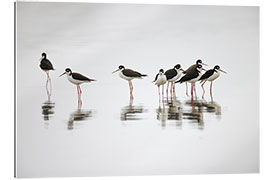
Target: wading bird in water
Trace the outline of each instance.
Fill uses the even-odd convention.
[[[171,82],[171,91],[170,89],[171,94],[171,96],[173,92],[175,96],[175,81],[179,79],[181,77],[183,69],[181,69],[181,65],[180,64],[176,64],[178,65],[175,65],[173,69],[170,69],[165,72],[166,77],[168,82],[167,85],[166,93],[168,98],[168,93],[169,85]]]
[[[120,65],[117,70],[116,70],[111,73],[114,73],[120,71],[119,74],[119,76],[123,79],[127,80],[129,84],[130,92],[130,99],[133,99],[133,89],[132,80],[135,79],[142,79],[142,77],[148,76],[144,74],[142,74],[140,73],[130,69],[126,69],[123,65]]]
[[[164,70],[162,69],[160,69],[158,74],[156,76],[154,81],[152,81],[156,83],[154,84],[158,86],[159,102],[160,104],[160,86],[162,86],[162,100],[164,103],[164,85],[167,81],[166,75],[164,74]]]
[[[193,94],[195,83],[200,79],[202,75],[201,72],[203,68],[202,69],[202,65],[197,65],[195,69],[191,70],[184,76],[179,80],[174,83],[176,83],[181,82],[179,83],[187,82],[191,83],[191,93],[192,103],[193,101]]]
[[[209,81],[211,82],[210,87],[210,92],[211,100],[213,103],[212,89],[212,85],[213,81],[219,77],[220,76],[220,72],[227,73],[219,68],[221,67],[217,65],[214,68],[207,71],[203,74],[199,80],[202,81],[199,83],[202,83],[201,86],[203,90],[202,99],[204,99],[204,96],[205,92],[204,87],[203,87],[206,82]]]
[[[47,75],[46,88],[48,98],[48,102],[50,99],[52,87],[51,84],[51,79],[49,75],[49,71],[52,70],[54,70],[52,63],[48,60],[50,59],[47,59],[47,57],[46,53],[43,52],[41,56],[43,56],[40,59],[40,68],[44,71],[45,71]],[[50,92],[48,89],[48,83],[50,83]]]
[[[195,64],[191,65],[187,70],[183,71],[183,74],[186,74],[192,71],[197,68],[197,65],[203,65],[207,66],[207,64],[203,63],[201,59],[198,59]],[[188,93],[188,86],[186,81],[186,95],[189,96]],[[196,97],[196,88],[194,85],[194,89],[195,95]]]
[[[84,83],[88,83],[93,81],[97,81],[93,79],[90,79],[87,77],[78,73],[72,72],[70,68],[66,68],[64,73],[59,76],[60,77],[65,74],[67,75],[67,78],[69,81],[77,86],[78,98],[78,108],[80,109],[82,105],[82,102],[81,97],[82,91],[80,87],[80,84]]]

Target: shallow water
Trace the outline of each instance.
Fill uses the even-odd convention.
[[[259,83],[259,50],[258,7],[227,7],[123,5],[81,4],[44,3],[40,4],[30,3],[19,3],[18,15],[17,102],[17,177],[23,177],[139,175],[218,173],[250,173],[259,171]],[[210,102],[209,83],[205,84],[205,100],[201,99],[202,92],[198,82],[196,87],[198,100],[185,96],[185,84],[176,84],[176,97],[166,97],[159,103],[158,90],[152,81],[160,68],[169,69],[179,62],[184,69],[196,61],[199,56],[208,65],[207,70],[217,64],[229,74],[222,74],[213,84],[213,94],[214,102]],[[98,81],[82,85],[82,108],[78,110],[76,87],[69,82],[65,76],[58,77],[68,67]],[[133,80],[134,90],[134,100],[130,102],[128,83],[112,72],[121,64],[148,75],[145,79]],[[50,73],[52,80],[52,94],[49,100],[46,91],[46,74],[40,70],[38,60],[43,50],[47,53],[56,70]],[[46,14],[42,9],[50,9],[51,15]],[[244,64],[245,73],[239,73]],[[195,30],[197,26],[202,25],[200,31]]]

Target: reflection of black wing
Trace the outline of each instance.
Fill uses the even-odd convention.
[[[52,63],[47,59],[43,59],[40,64],[40,68],[43,70],[54,70]]]
[[[155,78],[153,82],[155,82],[157,80],[159,73],[155,76]]]
[[[90,79],[78,73],[72,73],[72,77],[77,80],[86,81],[96,81],[94,79]]]
[[[191,65],[187,70],[183,71],[184,74],[186,74],[191,71],[195,69],[197,66],[197,64],[193,64],[195,65]]]
[[[176,83],[180,82],[181,83],[188,81],[197,77],[199,74],[197,70],[195,70],[193,71],[188,73],[179,80],[180,81],[174,82]]]
[[[215,70],[213,69],[206,71],[199,80],[203,80],[207,79],[214,74]]]
[[[165,72],[165,73],[167,80],[169,80],[176,76],[177,75],[177,71],[174,69],[170,69]]]
[[[147,75],[145,75],[140,73],[132,70],[130,69],[125,69],[122,71],[125,76],[130,77],[142,77]]]

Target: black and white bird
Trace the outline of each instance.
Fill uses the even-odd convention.
[[[48,97],[49,100],[51,95],[51,89],[49,92],[48,87],[48,83],[50,83],[50,90],[51,88],[51,79],[49,75],[49,71],[52,70],[54,70],[54,68],[52,64],[48,58],[47,60],[47,56],[46,53],[43,52],[41,55],[42,57],[40,59],[40,68],[44,71],[45,71],[47,75],[46,88],[47,93]]]
[[[94,81],[95,81],[97,80],[91,79],[83,75],[78,73],[72,72],[70,68],[66,68],[64,73],[59,76],[60,77],[64,75],[65,73],[67,76],[67,78],[71,83],[76,85],[77,86],[78,98],[78,104],[80,108],[82,104],[81,96],[82,92],[82,91],[80,87],[80,84],[87,83]]]
[[[160,69],[158,74],[156,76],[154,81],[152,81],[156,83],[154,84],[158,86],[159,101],[160,103],[160,86],[162,86],[162,99],[164,99],[164,85],[167,81],[166,75],[164,74],[164,70],[162,69]]]
[[[202,65],[199,64],[198,66],[197,64],[195,69],[192,69],[185,74],[181,79],[175,82],[176,83],[181,82],[179,83],[187,82],[191,83],[191,95],[193,100],[193,92],[195,84],[201,77],[202,75],[201,71],[203,70]]]
[[[187,70],[183,71],[183,74],[187,74],[188,72],[192,71],[197,68],[197,65],[203,65],[207,66],[207,64],[203,63],[201,59],[198,59],[195,64],[191,65]],[[189,96],[188,93],[188,86],[186,82],[186,95]]]
[[[175,84],[174,84],[176,80],[177,80],[181,77],[183,69],[182,69],[180,64],[178,64],[174,66],[174,68],[167,70],[165,73],[168,83],[167,82],[167,87],[166,92],[168,97],[168,92],[170,82],[171,84],[171,95],[173,90],[174,94],[175,94]]]
[[[131,81],[134,79],[143,79],[141,78],[147,76],[147,75],[139,73],[139,72],[129,69],[127,69],[122,65],[120,65],[117,70],[116,70],[111,73],[114,73],[120,71],[119,74],[119,76],[123,79],[127,80],[129,84],[130,92],[130,98],[133,99],[133,93],[132,95],[133,90],[133,86]]]
[[[212,91],[212,82],[220,76],[220,72],[227,73],[219,68],[221,67],[217,65],[215,66],[214,67],[214,68],[207,71],[203,74],[199,80],[200,80],[202,84],[201,85],[201,86],[203,90],[202,98],[204,99],[204,96],[205,92],[204,87],[203,87],[206,82],[209,81],[211,82],[210,87],[210,93],[211,99],[213,102]]]

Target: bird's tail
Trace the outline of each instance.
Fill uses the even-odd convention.
[[[141,74],[142,77],[146,77],[148,75],[145,74]]]
[[[90,83],[92,81],[98,81],[94,79],[89,79]]]

